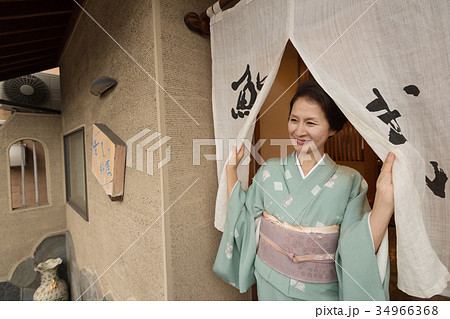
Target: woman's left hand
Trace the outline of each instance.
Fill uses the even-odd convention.
[[[395,158],[395,154],[390,151],[383,165],[376,184],[376,191],[374,204],[370,220],[370,224],[375,252],[377,252],[383,238],[392,215],[394,211],[394,188],[392,178],[392,171]]]
[[[394,153],[390,152],[384,162],[379,176],[376,183],[376,196],[378,200],[381,205],[390,207],[393,213],[394,207],[394,188],[392,178],[392,170],[395,159]]]

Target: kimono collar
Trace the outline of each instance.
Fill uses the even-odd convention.
[[[302,169],[296,153],[294,153],[294,156],[296,160],[296,164],[298,168],[303,179],[305,179],[310,174],[317,168],[317,166],[321,165],[325,156],[325,153],[321,158],[314,166],[306,175],[305,177],[303,170],[304,169]]]
[[[325,184],[332,175],[337,171],[338,165],[330,158],[327,153],[323,158],[323,162],[321,163],[303,179],[300,173],[300,171],[297,165],[296,152],[293,152],[286,157],[282,160],[285,176],[286,182],[291,192],[301,184],[305,183],[308,184]]]

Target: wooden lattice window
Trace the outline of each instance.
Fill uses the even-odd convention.
[[[330,157],[336,161],[343,162],[364,162],[364,141],[362,137],[350,123],[351,122],[346,122],[342,130],[335,134],[326,144],[325,151]]]

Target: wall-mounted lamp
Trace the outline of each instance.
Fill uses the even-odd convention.
[[[102,94],[113,87],[118,83],[114,79],[104,76],[95,80],[92,84],[90,88],[90,91],[92,95],[98,96]]]

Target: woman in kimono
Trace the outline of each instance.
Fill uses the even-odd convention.
[[[243,157],[243,148],[238,152],[234,147],[227,168],[227,178],[229,199],[227,220],[213,270],[225,281],[244,292],[256,282],[259,300],[388,300],[389,272],[387,248],[387,227],[394,210],[394,200],[392,179],[393,153],[389,153],[377,181],[374,205],[372,211],[366,199],[367,183],[356,170],[335,164],[324,151],[325,142],[344,126],[346,119],[332,99],[313,80],[300,84],[290,104],[288,131],[296,152],[282,159],[270,159],[259,169],[247,191],[243,190],[237,178],[237,166]]]

